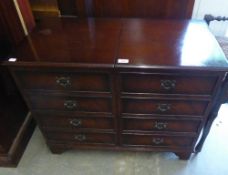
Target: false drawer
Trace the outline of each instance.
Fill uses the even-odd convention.
[[[198,76],[188,75],[156,74],[144,74],[125,73],[121,74],[121,89],[122,93],[149,93],[176,94],[199,95],[212,95],[218,78],[218,76],[202,76],[196,75]]]
[[[105,118],[86,117],[74,116],[76,117],[70,116],[66,116],[55,114],[57,115],[52,115],[44,116],[46,115],[40,116],[42,115],[37,116],[36,114],[36,118],[38,118],[39,122],[43,128],[56,129],[68,129],[72,130],[83,129],[107,129],[114,130],[114,119],[112,118],[107,117]]]
[[[153,131],[159,131],[178,132],[188,132],[197,133],[199,129],[201,122],[201,120],[180,119],[161,119],[163,118],[152,119],[130,118],[122,118],[122,129],[124,132],[131,131],[148,131],[146,132]]]
[[[69,91],[75,91],[106,92],[111,92],[111,84],[110,77],[108,73],[100,73],[92,72],[94,73],[80,72],[71,72],[68,70],[67,72],[61,71],[56,72],[40,71],[15,71],[15,74],[23,89],[44,90],[48,90]]]
[[[67,95],[50,95],[52,94],[44,95],[37,95],[39,94],[34,95],[30,94],[28,97],[29,102],[32,108],[32,109],[45,110],[52,110],[67,111],[88,112],[102,112],[111,113],[112,109],[112,101],[111,97],[75,97]]]
[[[115,133],[87,133],[65,132],[47,132],[47,138],[50,140],[55,140],[59,142],[61,142],[61,141],[65,143],[68,142],[72,142],[76,144],[115,144]]]
[[[203,116],[206,110],[209,103],[209,101],[191,100],[174,100],[166,99],[162,100],[147,98],[139,98],[141,99],[135,98],[122,98],[122,104],[121,109],[122,113],[131,114],[155,114],[176,115],[192,115]]]
[[[190,147],[194,143],[194,139],[193,137],[179,136],[171,136],[161,135],[157,135],[133,134],[122,134],[122,144],[128,146],[144,146],[163,147]]]

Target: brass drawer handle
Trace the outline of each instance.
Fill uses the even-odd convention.
[[[171,105],[169,104],[158,104],[158,105],[157,109],[161,112],[166,112],[170,110],[171,109]]]
[[[77,106],[77,102],[75,101],[70,100],[67,100],[64,102],[64,106],[66,109],[70,109],[71,110],[76,108]]]
[[[81,142],[86,140],[86,136],[83,134],[77,134],[79,135],[75,135],[74,138],[76,140]]]
[[[161,80],[161,88],[164,90],[170,90],[175,89],[176,85],[176,81],[174,80]]]
[[[71,78],[69,77],[57,77],[56,79],[56,83],[65,88],[71,86]]]
[[[153,143],[157,145],[164,143],[164,139],[162,138],[153,138]]]
[[[70,124],[73,126],[77,127],[82,125],[82,121],[79,119],[72,119],[71,121],[70,119]]]
[[[155,123],[154,127],[160,130],[166,129],[168,125],[168,123],[160,122],[155,122]]]

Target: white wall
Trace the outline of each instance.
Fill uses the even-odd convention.
[[[203,18],[205,14],[212,14],[216,16],[228,16],[228,0],[195,0],[195,4],[193,14],[193,18],[203,19],[201,18]]]
[[[207,14],[211,14],[215,16],[224,16],[228,17],[228,0],[195,0],[194,11],[193,9],[193,14],[192,18],[195,19],[203,19],[204,15]],[[228,22],[215,22],[217,21],[210,23],[210,28],[215,35],[222,36],[228,35]]]

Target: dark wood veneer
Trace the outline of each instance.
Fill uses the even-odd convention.
[[[56,140],[59,142],[71,142],[75,144],[95,144],[115,144],[115,133],[89,133],[81,132],[83,133],[65,132],[48,132],[47,134],[47,138],[51,140]]]
[[[112,101],[111,97],[106,98],[102,97],[103,98],[95,97],[77,97],[65,95],[58,96],[54,95],[37,95],[35,94],[31,96],[27,96],[32,109],[47,110],[64,111],[68,111],[97,112],[102,112],[111,113],[112,111]]]
[[[202,77],[198,75],[178,74],[174,74],[168,73],[170,74],[143,73],[143,74],[139,72],[140,73],[121,73],[122,90],[121,88],[121,90],[123,94],[128,93],[144,93],[148,94],[152,93],[157,94],[155,93],[168,94],[174,94],[178,95],[178,94],[201,95],[212,95],[215,87],[215,85],[218,79],[218,76],[209,74],[209,75],[202,76]],[[170,83],[174,85],[170,87]]]
[[[91,91],[98,92],[110,92],[111,90],[111,78],[109,74],[100,72],[101,73],[81,72],[72,72],[66,71],[66,72],[58,70],[59,71],[50,70],[52,71],[42,71],[44,72],[36,71],[32,72],[28,71],[20,70],[22,71],[17,71],[17,75],[21,83],[23,88],[29,90],[29,89],[38,90],[43,90],[47,89],[55,91],[75,91],[86,92],[84,91],[91,92]],[[36,81],[32,81],[34,78]]]
[[[125,134],[125,132],[122,136],[122,144],[128,146],[142,146],[161,147],[191,147],[194,142],[194,139],[190,137],[188,138],[185,136],[173,136],[175,137],[164,135],[166,136],[162,135],[140,134]]]
[[[175,100],[167,98],[168,99],[159,100],[155,99],[145,98],[137,99],[139,98],[122,98],[121,101],[122,108],[121,112],[127,114],[164,114],[177,115],[175,116],[182,115],[189,115],[189,116],[193,115],[200,116],[204,116],[206,110],[209,103],[208,101],[184,100],[186,99],[179,100]]]
[[[167,131],[172,132],[188,132],[197,133],[199,129],[201,120],[184,119],[186,120],[181,119],[163,118],[163,119],[158,117],[158,118],[155,119],[147,118],[140,117],[136,118],[124,118],[123,116],[122,121],[122,128],[123,132],[127,132],[125,131],[132,132],[152,132],[156,131],[161,132]]]
[[[55,115],[51,117],[49,114],[48,118],[46,115],[43,115],[43,117],[39,116],[37,117],[40,123],[43,128],[53,129],[64,129],[73,130],[92,129],[100,129],[113,130],[114,128],[114,119],[112,118],[107,118],[86,118],[84,117],[82,118],[78,116],[76,117],[65,117],[67,114],[65,116],[61,118],[60,119],[59,115]]]

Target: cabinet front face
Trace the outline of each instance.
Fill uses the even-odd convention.
[[[186,149],[191,152],[207,117],[209,109],[216,91],[217,85],[221,78],[219,74],[214,74],[193,72],[187,73],[182,72],[178,73],[170,73],[171,70],[155,72],[122,72],[118,70],[112,71],[76,71],[60,69],[52,69],[52,72],[42,68],[38,69],[17,69],[12,70],[19,86],[30,107],[32,112],[47,140],[47,143],[51,145],[62,144],[69,148],[86,147],[91,147],[95,148],[101,146],[116,147],[117,149],[126,148],[135,148],[157,150],[182,150]]]
[[[50,131],[46,133],[48,139],[52,141],[56,141],[58,142],[75,144],[82,145],[115,145],[115,133],[91,133],[79,132],[81,133],[75,132],[52,132]]]
[[[94,116],[90,116],[76,115],[76,116],[71,114],[71,115],[66,113],[60,114],[42,114],[36,113],[35,117],[38,119],[40,124],[42,128],[46,128],[52,130],[58,129],[65,130],[70,130],[70,131],[83,129],[86,130],[95,130],[93,129],[100,130],[115,130],[114,119],[110,116],[100,117]]]
[[[150,147],[158,147],[163,148],[165,147],[171,149],[180,147],[188,149],[194,144],[194,138],[189,137],[188,139],[186,136],[177,136],[171,137],[173,136],[156,135],[138,134],[123,134],[122,139],[122,144],[125,146],[138,146],[143,147],[141,146]]]
[[[121,127],[124,133],[125,132],[154,132],[159,131],[159,132],[163,131],[168,132],[179,132],[194,133],[196,134],[199,130],[201,125],[201,120],[197,119],[193,120],[187,119],[176,119],[164,117],[151,118],[149,117],[140,117],[136,118],[130,117],[122,117]]]
[[[196,71],[185,71],[159,70],[156,72],[151,70],[146,72],[138,72],[133,69],[127,68],[121,68],[118,73],[119,83],[119,99],[120,135],[120,144],[124,147],[160,149],[174,150],[179,149],[193,150],[198,137],[208,116],[208,112],[217,90],[218,84],[221,80],[221,76],[219,73],[215,73]]]
[[[75,97],[66,95],[62,96],[42,95],[28,95],[28,99],[32,108],[35,110],[45,110],[64,111],[68,111],[89,112],[97,112],[112,113],[112,99],[110,98],[89,97]]]
[[[54,142],[62,143],[66,145],[75,145],[73,146],[88,145],[94,147],[101,145],[114,146],[117,141],[117,126],[114,106],[116,105],[113,97],[114,93],[114,87],[112,71],[92,70],[88,70],[84,69],[80,71],[71,69],[54,69],[38,68],[20,69],[17,68],[12,70],[15,78],[32,112],[47,140],[47,143]]]
[[[23,72],[19,71],[18,73],[17,71],[17,76],[23,88],[29,90],[45,90],[58,91],[91,92],[111,92],[111,83],[110,76],[106,73],[99,73],[77,72],[63,72],[59,71],[55,72],[45,71],[38,72],[36,71],[32,72],[26,71]]]
[[[132,93],[157,94],[164,94],[185,95],[183,94],[190,95],[209,95],[207,96],[213,95],[216,83],[217,82],[219,77],[215,75],[206,75],[202,76],[198,75],[190,75],[161,73],[127,73],[123,73],[121,76],[121,83],[122,81],[121,92],[124,94]]]
[[[206,110],[209,103],[208,101],[204,101],[190,100],[192,101],[184,100],[176,100],[164,99],[160,100],[156,99],[150,99],[144,98],[140,99],[134,98],[123,98],[121,99],[122,103],[122,111],[121,109],[122,114],[158,114],[175,115],[179,115],[198,116],[202,116],[204,115]]]

